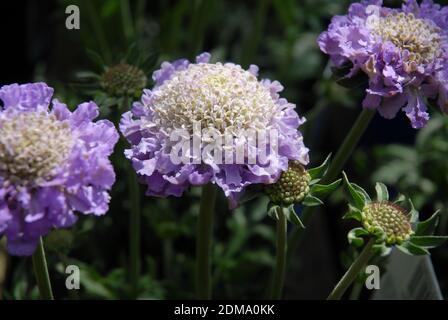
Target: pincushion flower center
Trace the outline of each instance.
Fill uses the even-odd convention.
[[[431,21],[425,19],[417,18],[411,13],[404,13],[402,12],[389,14],[384,17],[380,17],[378,22],[372,24],[372,30],[384,40],[390,41],[402,51],[409,51],[408,61],[419,64],[430,63],[441,54],[441,44],[442,40],[441,29]]]
[[[72,148],[74,140],[68,123],[57,120],[54,115],[50,115],[45,112],[26,112],[0,118],[0,174],[5,178],[11,182],[19,184],[27,184],[36,181],[36,179],[50,179],[54,173],[54,170],[60,166],[68,156]]]
[[[153,100],[151,106],[154,112],[154,121],[159,128],[168,133],[175,129],[182,129],[192,133],[194,122],[200,122],[202,128],[211,128],[218,132],[237,135],[239,130],[253,129],[258,130],[265,129],[279,112],[277,106],[268,89],[260,83],[254,75],[237,65],[231,64],[215,64],[201,63],[189,65],[187,69],[175,73],[173,77],[158,88],[153,93]]]
[[[393,203],[385,202],[373,202],[366,205],[362,211],[364,227],[370,232],[374,232],[379,227],[386,235],[388,243],[392,243],[401,242],[407,239],[413,233],[408,215],[403,209]]]

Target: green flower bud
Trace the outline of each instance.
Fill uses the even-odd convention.
[[[409,239],[413,232],[410,221],[409,215],[399,206],[384,200],[383,202],[370,202],[362,209],[362,219],[363,227],[370,233],[374,234],[383,233],[385,234],[386,244],[391,245],[400,244]]]
[[[288,170],[282,173],[279,179],[276,183],[266,186],[265,192],[273,203],[286,206],[296,203],[300,203],[310,191],[309,184],[311,180],[311,176],[298,161],[290,161]]]
[[[122,63],[117,65],[110,67],[102,74],[101,79],[101,87],[109,94],[115,96],[139,96],[141,92],[146,86],[147,82],[147,78],[144,72],[138,68],[128,64]]]

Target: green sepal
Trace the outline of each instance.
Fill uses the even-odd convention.
[[[312,186],[310,191],[311,195],[316,196],[314,197],[324,198],[338,188],[341,182],[341,179],[338,180],[326,185],[319,184],[315,184]]]
[[[418,236],[412,235],[409,241],[413,244],[417,246],[429,249],[431,248],[435,248],[443,244],[448,238],[447,236],[430,236],[432,235],[424,236]]]
[[[374,254],[378,256],[384,257],[390,254],[392,248],[388,246],[383,242],[382,243],[378,243],[374,245],[372,251],[373,249]]]
[[[328,169],[331,156],[331,153],[330,153],[321,165],[317,167],[313,168],[307,170],[311,177],[311,181],[310,184],[312,184],[316,183],[320,180],[327,170]]]
[[[351,196],[353,201],[352,202],[353,206],[360,210],[362,210],[364,207],[367,201],[366,195],[367,193],[360,187],[354,184],[349,182],[345,172],[343,172],[343,177],[344,183],[348,190]]]
[[[305,227],[303,223],[300,218],[295,211],[294,206],[293,204],[286,208],[283,208],[283,211],[286,216],[287,220],[293,223],[302,229],[305,229]]]
[[[370,233],[366,230],[362,228],[354,228],[348,233],[347,237],[350,244],[355,246],[356,247],[361,247],[364,243],[364,239],[361,237],[364,236],[368,236],[369,234]]]
[[[400,245],[396,245],[397,248],[404,253],[408,254],[409,255],[428,255],[430,254],[428,250],[422,247],[418,246],[414,244],[409,241],[407,241]]]
[[[362,211],[350,204],[348,205],[349,209],[347,213],[343,216],[343,219],[352,219],[356,220],[360,222],[362,221]]]
[[[415,208],[411,199],[408,199],[408,203],[410,208],[409,212],[410,222],[413,225],[417,223],[418,223],[419,217],[419,213]]]
[[[379,182],[377,182],[375,186],[376,193],[377,197],[377,200],[381,202],[382,201],[388,201],[389,199],[389,194],[387,188],[383,183]]]
[[[323,205],[323,203],[320,199],[309,194],[308,195],[307,194],[302,202],[302,205],[310,207],[315,206]]]
[[[267,212],[268,216],[276,220],[279,220],[278,214],[277,210],[282,208],[280,206],[274,203],[270,202],[268,203]]]
[[[398,198],[394,201],[395,202],[393,203],[398,205],[405,201],[406,199],[405,195],[401,194],[399,194]]]
[[[417,236],[421,236],[432,235],[438,223],[440,210],[437,210],[430,218],[424,221],[417,223],[416,228],[415,235]]]

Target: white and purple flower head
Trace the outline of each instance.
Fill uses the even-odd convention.
[[[400,9],[382,7],[382,0],[369,0],[351,5],[346,16],[334,16],[328,30],[320,35],[318,42],[322,51],[330,55],[332,61],[339,67],[349,62],[354,66],[347,77],[351,77],[360,70],[369,76],[369,87],[363,103],[364,108],[377,109],[382,116],[388,119],[394,118],[401,108],[410,120],[413,128],[422,128],[429,119],[425,98],[435,99],[443,112],[448,112],[448,7],[443,7],[428,0],[424,0],[420,5],[414,0],[406,0]]]
[[[66,228],[76,222],[75,210],[85,214],[102,215],[108,210],[109,196],[108,192],[115,180],[115,174],[108,157],[112,152],[119,136],[113,124],[106,120],[92,122],[99,114],[98,107],[92,102],[84,103],[78,106],[74,112],[70,112],[66,105],[54,99],[50,110],[49,105],[54,91],[44,83],[34,83],[21,85],[15,84],[0,87],[0,97],[4,105],[0,109],[0,235],[6,235],[9,253],[16,255],[31,255],[34,251],[40,236],[45,235],[54,228]]]
[[[283,171],[287,170],[289,160],[296,160],[305,165],[308,161],[308,149],[304,146],[302,134],[296,129],[306,120],[296,113],[294,105],[279,97],[279,93],[283,88],[277,81],[257,80],[258,68],[253,65],[247,71],[232,63],[209,63],[210,54],[204,53],[196,57],[196,64],[183,59],[170,63],[164,62],[160,70],[155,71],[153,77],[156,86],[151,90],[144,90],[141,101],[134,104],[132,110],[123,115],[120,126],[121,131],[131,144],[131,148],[125,151],[126,156],[130,159],[142,183],[147,184],[147,195],[165,197],[170,195],[179,196],[189,187],[213,183],[219,186],[228,198],[231,208],[236,207],[240,196],[247,186],[255,184],[269,184],[275,182]],[[269,142],[267,146],[261,147],[249,143],[248,137],[240,133],[245,130],[259,133],[266,133],[266,137],[275,132],[276,139]],[[193,142],[187,139],[186,153],[181,162],[173,161],[173,151],[177,156],[179,141],[173,141],[173,136],[193,137]],[[203,130],[208,130],[208,134],[201,134],[202,131],[195,131],[195,127],[198,123]],[[258,157],[265,153],[267,161],[260,161]],[[245,150],[239,162],[238,150]],[[250,155],[255,155],[255,162],[249,161]],[[201,150],[195,153],[195,145]]]

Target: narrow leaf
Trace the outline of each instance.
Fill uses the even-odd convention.
[[[401,251],[409,255],[428,255],[430,254],[429,251],[424,248],[421,247],[413,244],[410,242],[408,241],[400,245],[395,246]]]
[[[353,184],[349,182],[345,172],[341,173],[343,174],[344,183],[348,190],[352,198],[354,207],[355,207],[360,210],[362,210],[365,204],[366,200],[366,199],[363,193],[358,191],[353,185]],[[363,189],[364,193],[366,192]]]
[[[415,235],[420,236],[429,235],[433,234],[434,230],[438,223],[439,214],[439,210],[437,210],[430,218],[425,221],[417,223]]]
[[[350,204],[349,205],[349,210],[343,217],[343,219],[353,219],[358,221],[362,221],[362,212],[358,209]]]
[[[418,246],[426,248],[434,248],[439,246],[443,244],[448,238],[448,237],[444,236],[412,236],[410,240],[411,243]]]
[[[313,185],[310,192],[314,196],[323,198],[327,196],[331,193],[338,188],[341,182],[341,179],[338,180],[333,182],[327,185],[317,184]]]
[[[331,154],[329,154],[322,164],[320,166],[313,168],[309,169],[308,172],[310,175],[312,180],[318,179],[319,181],[325,173],[328,168],[330,159],[331,158]]]
[[[314,206],[318,206],[323,204],[323,202],[319,199],[318,198],[308,194],[305,198],[302,203],[305,206],[311,207]]]

